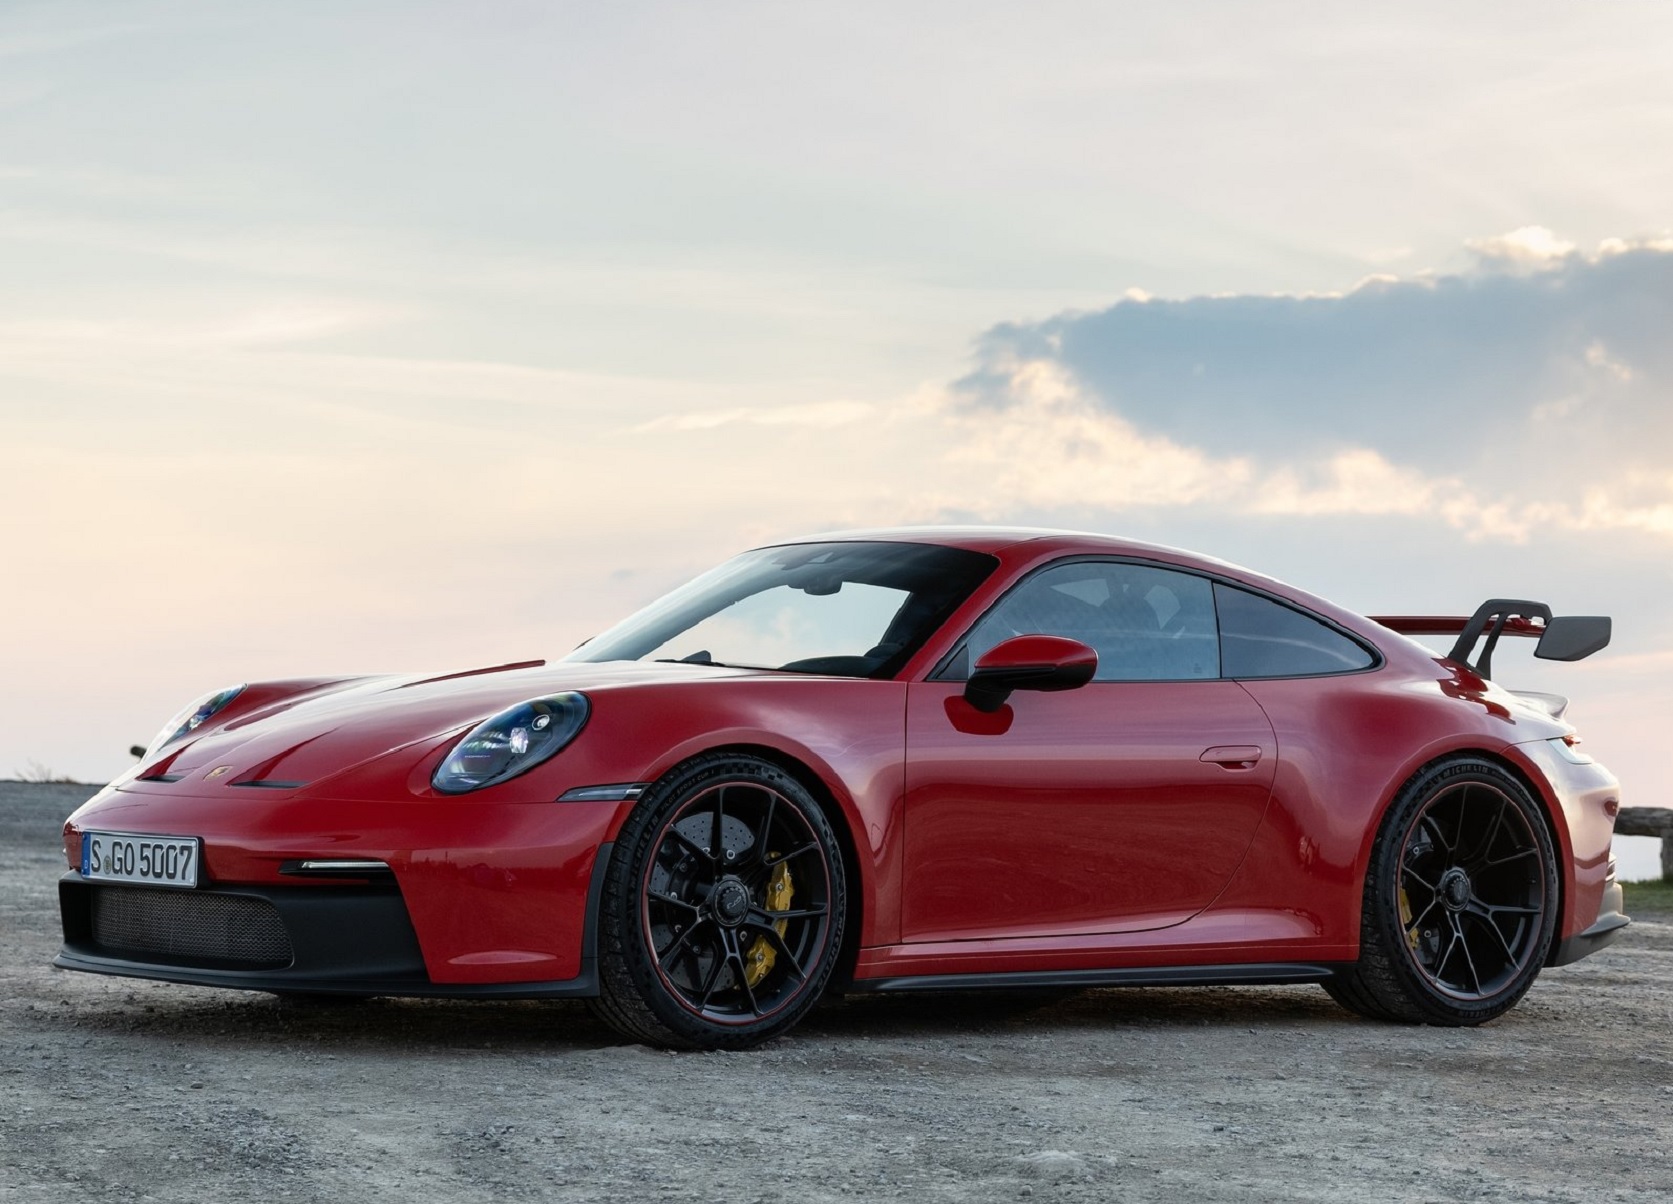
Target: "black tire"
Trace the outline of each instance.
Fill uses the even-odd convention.
[[[741,1050],[786,1031],[819,1001],[839,957],[847,905],[844,866],[838,841],[820,805],[803,785],[777,765],[750,756],[712,753],[681,765],[649,789],[619,834],[603,883],[598,920],[600,996],[588,1002],[598,1017],[632,1040],[669,1048]]]
[[[1461,755],[1426,766],[1402,789],[1384,819],[1372,853],[1364,888],[1359,962],[1324,986],[1338,1004],[1374,1019],[1445,1026],[1471,1026],[1493,1019],[1515,1005],[1533,984],[1549,953],[1558,913],[1559,883],[1552,841],[1542,809],[1523,784],[1496,762]]]

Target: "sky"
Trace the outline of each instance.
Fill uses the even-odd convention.
[[[179,705],[222,684],[313,673],[430,670],[555,655],[729,554],[774,538],[851,526],[953,521],[1044,524],[1133,535],[1237,560],[1366,612],[1466,612],[1486,596],[1535,596],[1562,612],[1614,614],[1616,644],[1582,665],[1502,660],[1505,682],[1567,693],[1588,747],[1622,776],[1627,803],[1667,805],[1673,776],[1657,749],[1673,692],[1673,9],[1666,5],[1224,3],[614,4],[10,2],[0,6],[0,746],[0,771],[108,779]],[[1639,877],[1654,872],[1651,842],[1621,842]]]

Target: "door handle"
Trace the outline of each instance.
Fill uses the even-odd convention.
[[[1228,770],[1244,770],[1252,768],[1259,762],[1262,756],[1262,750],[1256,746],[1216,746],[1205,750],[1199,758],[1202,762],[1217,764]]]

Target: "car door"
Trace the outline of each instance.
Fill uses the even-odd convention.
[[[1276,741],[1263,711],[1238,683],[1221,679],[1213,586],[1207,578],[1143,562],[1082,558],[1054,563],[1026,578],[980,620],[934,679],[908,689],[903,939],[910,942],[1130,931],[1176,924],[1205,907],[1223,888],[1248,848],[1266,807],[1275,771]],[[967,667],[992,645],[1018,634],[1050,634],[1081,640],[1099,652],[1098,672],[1088,685],[1060,693],[1016,692],[996,714],[980,713],[962,698]]]

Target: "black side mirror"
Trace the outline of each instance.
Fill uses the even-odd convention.
[[[977,710],[991,713],[999,710],[1013,690],[1061,691],[1081,687],[1093,679],[1098,659],[1094,649],[1076,640],[1046,635],[1022,635],[1001,642],[980,657],[966,683],[964,697]]]
[[[1535,650],[1535,657],[1561,661],[1577,661],[1589,656],[1608,645],[1612,634],[1612,619],[1606,616],[1560,616],[1549,619]]]

